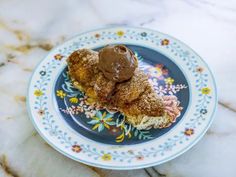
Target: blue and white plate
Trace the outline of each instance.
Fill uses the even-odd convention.
[[[205,62],[191,49],[181,42],[167,35],[155,31],[139,28],[119,27],[96,30],[81,34],[68,41],[51,51],[35,70],[29,85],[28,96],[28,109],[32,122],[39,133],[50,145],[63,154],[77,161],[90,165],[104,168],[115,169],[133,169],[146,167],[160,164],[168,161],[180,155],[189,149],[202,137],[209,127],[213,119],[216,107],[217,100],[216,85],[212,74]],[[159,95],[176,95],[178,98],[183,109],[180,116],[170,125],[161,129],[139,130],[124,122],[123,116],[120,112],[110,111],[103,108],[89,105],[89,99],[81,92],[73,87],[67,74],[67,69],[66,58],[73,52],[81,48],[88,48],[97,50],[108,44],[125,44],[134,51],[139,61],[139,68],[149,75],[149,81],[153,84],[154,88]]]

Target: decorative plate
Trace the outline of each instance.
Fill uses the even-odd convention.
[[[28,102],[28,109],[32,122],[39,133],[50,145],[63,154],[75,160],[86,164],[103,168],[116,169],[136,169],[160,164],[168,161],[180,155],[192,147],[204,134],[211,124],[216,107],[217,100],[216,85],[212,74],[205,62],[191,49],[181,42],[174,38],[156,31],[141,28],[119,27],[96,30],[80,34],[51,51],[35,70],[32,76],[29,86],[27,104]],[[108,44],[119,44],[117,43],[125,44],[134,51],[139,61],[139,68],[149,75],[149,80],[153,85],[156,92],[160,95],[177,95],[183,109],[180,116],[170,125],[161,129],[139,130],[124,122],[123,115],[118,112],[112,112],[100,107],[90,106],[89,99],[81,92],[73,87],[67,74],[67,69],[66,58],[73,52],[81,48],[89,48],[97,50]]]

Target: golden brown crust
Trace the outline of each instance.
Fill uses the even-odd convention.
[[[117,84],[115,90],[115,94],[114,94],[112,99],[115,105],[116,103],[117,105],[123,107],[123,105],[130,103],[139,98],[142,93],[150,87],[147,76],[141,71],[137,69],[136,69],[133,76],[129,81]]]
[[[91,50],[85,49],[81,49],[83,50],[76,51],[71,54],[67,60],[68,65],[69,69],[69,75],[72,77],[81,84],[82,84],[85,86],[87,86],[91,84],[94,78],[94,76],[97,72],[98,73],[97,65],[98,61],[98,53]]]
[[[71,54],[71,55],[68,59],[69,75],[77,81],[83,88],[87,95],[91,97],[96,99],[102,103],[107,103],[111,106],[116,107],[120,110],[126,114],[134,116],[141,115],[156,116],[160,116],[163,112],[163,107],[161,104],[161,99],[157,97],[149,82],[148,83],[148,78],[143,72],[138,69],[135,70],[133,77],[129,80],[125,82],[121,83],[116,83],[105,78],[102,72],[97,69],[98,59],[98,54],[92,50],[82,49]]]
[[[162,99],[156,95],[157,94],[151,91],[153,90],[148,89],[136,100],[130,103],[123,107],[122,108],[122,112],[127,115],[138,116],[138,115],[155,116],[162,116],[164,113],[163,105],[162,103]]]
[[[134,73],[133,77],[129,80],[121,83],[116,83],[113,81],[108,80],[98,68],[98,53],[94,51],[86,49],[82,49],[74,52],[70,56],[67,61],[68,62],[69,74],[71,78],[75,81],[76,87],[82,89],[86,94],[89,97],[103,106],[110,108],[114,108],[125,114],[127,117],[126,121],[136,126],[145,127],[146,121],[148,125],[154,125],[154,127],[160,127],[161,124],[169,125],[171,121],[175,119],[180,113],[180,109],[178,100],[173,98],[162,98],[157,95],[148,80],[148,77],[141,71],[137,68]],[[165,111],[165,107],[171,110]],[[178,109],[178,111],[173,112],[174,109]],[[175,107],[172,109],[172,105]]]
[[[95,76],[96,78],[94,84],[94,89],[97,94],[99,101],[104,102],[108,102],[111,97],[111,95],[115,87],[115,82],[111,81],[104,77],[103,73],[101,72],[100,72]]]

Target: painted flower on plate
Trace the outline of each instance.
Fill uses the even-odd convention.
[[[46,72],[42,70],[42,71],[39,72],[41,76],[45,76],[46,74]]]
[[[60,54],[56,54],[54,57],[55,60],[60,60],[64,57]]]
[[[184,133],[186,136],[190,136],[194,134],[194,129],[190,128],[186,128],[184,132]]]
[[[122,30],[118,31],[117,31],[116,35],[117,33],[117,36],[122,37],[124,35],[124,31],[120,31]]]
[[[105,161],[110,161],[112,158],[111,154],[103,154],[101,158]]]
[[[45,111],[41,109],[38,111],[39,116],[40,115],[41,116],[45,114]]]
[[[146,69],[148,70],[144,71],[152,78],[158,78],[159,80],[163,80],[166,75],[168,75],[168,70],[164,68],[165,67],[161,64],[158,64],[154,67],[150,67]]]
[[[144,160],[144,156],[142,155],[137,155],[136,158],[138,160]]]
[[[34,91],[34,95],[38,97],[42,96],[43,94],[43,92],[39,89],[38,89]]]
[[[168,45],[169,44],[169,40],[168,39],[164,39],[161,41],[161,45]]]
[[[206,114],[207,113],[207,109],[201,109],[200,112],[202,114]]]
[[[165,83],[171,85],[174,83],[174,79],[170,77],[169,77],[165,79]]]
[[[72,147],[72,151],[73,151],[77,153],[78,153],[82,151],[82,148],[78,145],[73,145]]]
[[[100,38],[101,35],[98,33],[96,33],[95,36],[96,38]]]
[[[66,96],[66,92],[65,94],[63,90],[57,90],[56,93],[57,96],[61,98],[64,98]]]
[[[76,104],[78,103],[78,98],[74,97],[73,97],[69,99],[70,102]]]
[[[143,37],[146,37],[147,35],[147,33],[146,32],[142,32],[140,35]]]
[[[201,89],[202,94],[206,95],[210,94],[211,90],[210,88],[206,87],[205,87]]]
[[[96,130],[97,128],[98,132],[100,132],[105,128],[110,129],[111,124],[112,125],[115,125],[115,122],[113,120],[113,114],[107,113],[105,110],[102,114],[102,111],[97,111],[94,117],[92,117],[92,120],[87,123],[94,125],[92,129],[92,130]]]
[[[201,67],[197,67],[196,70],[196,72],[201,73],[202,73],[204,69]]]

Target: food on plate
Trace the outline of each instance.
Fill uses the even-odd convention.
[[[98,67],[102,72],[107,79],[117,82],[121,82],[125,81],[129,79],[133,76],[134,72],[138,65],[138,63],[137,59],[134,54],[130,49],[123,45],[118,45],[112,46],[114,45],[110,45],[106,47],[105,47],[99,51],[99,58]]]
[[[170,126],[180,114],[182,109],[176,96],[158,96],[151,84],[148,80],[148,76],[138,68],[138,60],[132,51],[124,45],[108,45],[98,52],[88,49],[81,49],[74,52],[67,58],[68,68],[68,73],[74,86],[84,92],[89,98],[91,104],[95,103],[110,110],[116,110],[122,112],[125,116],[125,121],[130,124],[139,129],[162,128]]]

